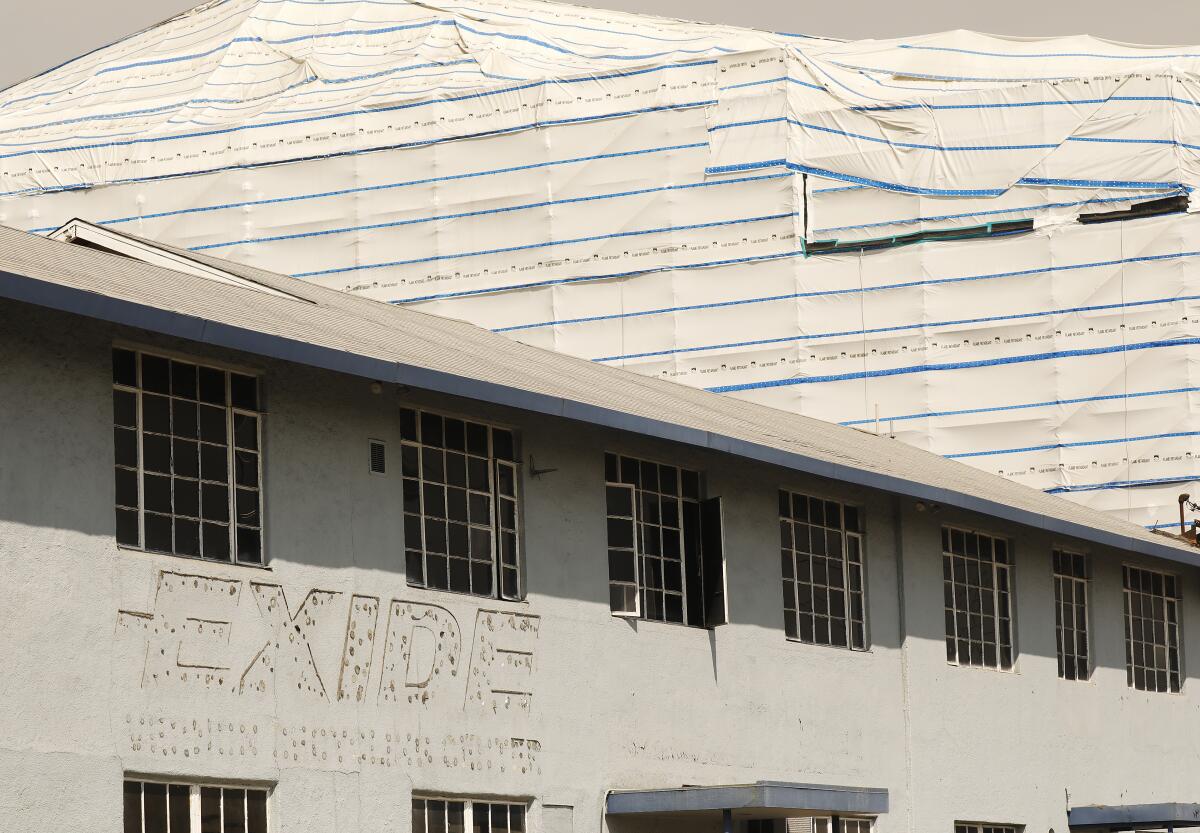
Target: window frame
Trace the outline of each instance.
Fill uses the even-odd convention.
[[[994,617],[996,621],[996,660],[994,664],[965,661],[959,656],[958,637],[958,614],[971,615],[969,601],[966,611],[960,611],[952,591],[955,630],[952,638],[950,632],[945,632],[945,641],[949,642],[953,637],[954,657],[947,656],[947,663],[956,667],[975,668],[1012,673],[1016,672],[1019,654],[1016,617],[1015,546],[1011,537],[979,528],[947,522],[942,522],[938,529],[942,551],[943,573],[943,594],[947,580],[945,576],[946,559],[960,557],[966,559],[973,558],[965,555],[960,556],[952,551],[952,535],[956,532],[966,535],[984,536],[992,541],[992,558],[991,562],[992,582],[991,590],[994,604]],[[1003,642],[1001,638],[999,595],[1001,591],[998,570],[1000,566],[1005,570],[1007,585],[1007,595],[1008,645],[1010,653],[1009,665],[1004,666],[1002,654]],[[1004,543],[1007,561],[1002,565],[995,562],[995,544],[998,540]],[[943,602],[944,615],[950,613],[951,609],[946,607],[944,597]],[[985,658],[987,642],[981,642]],[[951,577],[950,584],[957,584]],[[951,542],[949,547],[945,546],[947,541]],[[977,555],[973,560],[980,561]]]
[[[954,833],[1023,833],[1025,826],[1021,824],[968,821],[956,821],[954,823]]]
[[[1122,565],[1122,616],[1128,688],[1150,694],[1182,694],[1186,677],[1184,659],[1183,574],[1153,568],[1125,561]],[[1166,612],[1166,601],[1175,601],[1174,635],[1178,666],[1175,673],[1178,678],[1177,684],[1172,688],[1170,664],[1170,635],[1168,630],[1171,624],[1164,619],[1164,637],[1166,641],[1164,647],[1167,653],[1167,686],[1166,690],[1136,686],[1136,669],[1133,663],[1132,616],[1131,593],[1135,592],[1128,587],[1128,575],[1131,570],[1152,575],[1158,575],[1164,577],[1164,616]],[[1167,578],[1173,579],[1176,591],[1174,597],[1166,597],[1165,582]],[[1143,668],[1143,677],[1149,669]],[[1142,595],[1152,595],[1139,590]]]
[[[523,810],[523,833],[530,833],[530,821],[532,801],[528,798],[472,795],[458,795],[433,792],[426,793],[414,790],[410,797],[410,817],[417,801],[438,801],[446,803],[455,802],[464,804],[464,831],[471,830],[475,804],[496,805],[505,805],[511,808],[519,805]],[[430,833],[427,807],[424,823],[425,833]],[[509,833],[511,833],[511,814],[509,820]],[[443,831],[432,831],[432,833],[443,833]]]
[[[404,437],[402,425],[398,431],[399,476],[402,490],[406,480],[416,480],[419,485],[419,516],[421,520],[421,544],[419,548],[422,559],[421,583],[414,583],[408,567],[408,553],[418,549],[410,546],[406,529],[404,533],[403,555],[406,585],[415,589],[451,593],[472,598],[517,603],[525,602],[527,593],[525,564],[523,467],[520,454],[521,434],[518,426],[469,414],[411,403],[402,403],[397,412],[398,419],[404,410],[414,412],[419,440]],[[443,431],[446,419],[483,426],[487,431],[488,453],[488,493],[490,501],[489,529],[491,534],[491,560],[492,592],[487,595],[466,591],[430,586],[428,582],[428,552],[425,546],[425,500],[424,455],[418,450],[427,447],[420,426],[422,413],[442,419]],[[516,594],[504,594],[502,581],[503,559],[501,535],[502,530],[499,503],[501,499],[511,499],[514,504],[514,525]],[[496,457],[494,433],[498,430],[510,433],[513,444],[513,460]],[[511,467],[513,482],[513,496],[499,494],[499,470],[501,466]],[[404,453],[405,447],[417,447],[418,472],[415,478],[405,473]],[[400,508],[402,519],[407,515],[402,491]],[[443,433],[442,452],[455,451],[446,447]],[[458,488],[442,482],[442,489]],[[468,485],[463,487],[469,495],[473,490]],[[473,528],[468,515],[467,530]],[[464,449],[463,455],[475,457]]]
[[[779,495],[787,494],[790,502],[796,497],[838,504],[841,514],[840,530],[843,590],[845,599],[844,618],[846,625],[846,645],[803,639],[799,634],[799,581],[795,574],[794,556],[797,552],[794,537],[789,550],[793,557],[792,579],[782,576],[783,582],[790,583],[793,591],[794,612],[797,617],[797,636],[787,635],[787,624],[788,607],[784,605],[785,639],[791,642],[819,647],[828,647],[859,652],[868,652],[872,649],[869,608],[866,519],[866,507],[862,503],[830,496],[810,490],[785,485],[778,488]],[[862,611],[862,646],[855,646],[854,642],[850,576],[851,562],[849,554],[851,536],[857,539],[859,552],[858,564],[860,575],[861,587],[859,591]],[[858,516],[858,531],[848,531],[845,524],[845,511],[847,507],[854,509]],[[808,523],[798,521],[792,516],[784,516],[777,512],[780,534],[781,563],[784,547],[782,524],[786,521],[790,523]]]
[[[1059,679],[1072,682],[1090,682],[1095,666],[1093,653],[1092,598],[1093,559],[1090,553],[1069,547],[1055,545],[1051,551],[1051,565],[1054,600],[1056,647]],[[1063,619],[1063,605],[1061,587],[1063,582],[1072,582],[1076,601],[1081,585],[1083,594],[1083,643],[1086,665],[1081,674],[1078,665],[1079,655],[1078,627],[1074,626],[1070,629],[1076,635],[1074,658],[1076,662],[1075,676],[1067,676]],[[1056,562],[1058,556],[1082,559],[1084,576],[1062,573],[1057,569]]]
[[[122,777],[122,831],[127,823],[125,818],[124,795],[125,786],[130,783],[141,784],[141,833],[144,833],[146,827],[144,785],[149,784],[163,785],[169,791],[171,786],[186,787],[189,792],[189,833],[199,833],[202,829],[202,790],[207,789],[254,791],[265,793],[264,802],[264,833],[269,833],[273,830],[272,815],[273,797],[277,784],[251,781],[240,782],[221,780],[189,780],[158,775],[143,775],[127,772]],[[221,827],[224,827],[224,804],[222,800],[221,805]],[[249,818],[243,818],[243,830],[247,829]],[[170,813],[168,808],[167,831],[170,831]]]
[[[701,548],[703,538],[701,508],[707,499],[707,484],[704,470],[699,467],[693,468],[684,463],[672,462],[655,456],[605,447],[601,453],[602,471],[605,490],[605,518],[616,517],[608,515],[607,492],[609,487],[629,488],[632,492],[633,553],[635,569],[635,605],[637,612],[615,611],[610,608],[610,615],[617,618],[702,629],[712,627],[705,622],[696,623],[689,621],[688,566],[686,551],[684,503],[690,502],[696,505],[696,533],[695,549],[699,562],[693,568],[703,570],[704,560]],[[644,554],[639,547],[640,502],[639,493],[641,486],[608,479],[606,459],[608,455],[616,456],[619,476],[622,458],[657,466],[673,468],[677,473],[678,518],[680,537],[681,605],[683,621],[647,617],[643,598],[645,590],[642,573]],[[684,472],[697,475],[697,498],[684,498],[682,480]],[[606,537],[605,552],[614,549]],[[665,613],[665,596],[664,592],[664,617]],[[610,575],[608,585],[612,584]]]
[[[268,413],[265,400],[265,369],[114,338],[111,344],[109,365],[111,378],[110,388],[114,394],[119,391],[134,394],[136,406],[137,465],[132,467],[117,463],[114,449],[113,470],[134,471],[137,479],[138,545],[131,544],[114,539],[118,548],[123,550],[239,567],[269,569],[267,525],[266,521],[265,444],[265,424]],[[224,559],[148,548],[146,544],[145,469],[144,441],[146,432],[143,411],[144,383],[141,356],[157,358],[222,372],[224,376],[225,398],[226,462],[225,486],[228,492],[229,559]],[[259,561],[240,561],[237,556],[237,491],[236,459],[239,448],[236,443],[234,419],[239,414],[256,418],[256,454],[258,510]],[[254,378],[258,411],[232,405],[231,374]],[[136,356],[136,384],[132,386],[116,381],[112,356],[117,350],[132,353]],[[174,474],[150,473],[155,476],[166,476],[172,479],[172,517],[191,518],[174,512]],[[134,508],[119,503],[114,491],[114,511]],[[151,395],[175,399],[174,393],[162,394],[150,390]],[[198,472],[194,480],[201,491],[204,481]],[[113,430],[129,427],[117,425],[114,413]],[[194,441],[199,447],[202,442],[198,435]],[[173,447],[175,436],[173,432],[169,435]],[[201,516],[197,522],[202,525],[205,521]]]

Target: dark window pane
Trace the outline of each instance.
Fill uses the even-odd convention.
[[[199,437],[206,442],[222,444],[226,444],[226,412],[224,408],[212,406],[201,406],[199,410]]]
[[[424,584],[423,554],[419,551],[410,549],[406,551],[406,576],[408,583],[419,586]]]
[[[136,547],[140,545],[139,523],[137,510],[130,510],[116,509],[116,525],[115,536],[118,544],[126,546]]]
[[[172,521],[169,516],[146,513],[145,521],[146,549],[166,553],[172,552],[173,542]]]
[[[467,449],[470,454],[484,457],[488,456],[489,451],[488,444],[488,431],[486,427],[482,425],[474,423],[466,423],[467,435]]]
[[[247,833],[267,833],[267,812],[266,808],[267,794],[264,790],[247,790]]]
[[[164,358],[142,354],[142,389],[158,393],[169,394],[170,390],[169,369],[169,361]]]
[[[184,519],[176,518],[174,523],[175,537],[175,553],[181,555],[200,556],[200,526],[198,522]]]
[[[445,448],[458,451],[465,451],[466,444],[465,426],[463,420],[453,419],[445,419]]]
[[[230,561],[230,535],[228,526],[214,523],[202,523],[202,548],[204,557],[224,561]]]
[[[261,536],[259,530],[242,527],[237,527],[237,561],[245,563],[261,563]]]
[[[146,471],[166,474],[171,472],[171,442],[168,437],[148,434],[143,436],[144,467]]]
[[[172,431],[175,436],[193,439],[197,438],[197,407],[195,403],[186,400],[172,399]]]
[[[224,788],[222,794],[224,825],[224,833],[245,833],[245,790]]]
[[[223,833],[221,829],[220,818],[221,809],[220,805],[221,795],[221,789],[205,787],[201,789],[201,833]]]
[[[171,482],[169,477],[146,474],[143,478],[143,484],[144,506],[146,510],[155,512],[168,513],[172,512]]]
[[[143,805],[145,833],[167,833],[167,785],[154,783],[145,783],[143,787]]]
[[[259,496],[258,491],[238,488],[236,492],[235,499],[238,523],[251,526],[259,526]]]
[[[172,392],[173,396],[195,399],[197,390],[196,375],[196,365],[175,361],[171,365],[171,378]]]
[[[142,401],[142,422],[144,430],[164,434],[169,434],[171,429],[170,424],[170,397],[147,394],[143,394]]]
[[[200,445],[200,473],[202,479],[222,482],[226,482],[228,478],[228,452],[226,446]]]
[[[615,454],[607,453],[604,455],[605,465],[605,478],[607,482],[619,482],[618,465],[617,457]]]
[[[443,421],[440,415],[425,412],[421,412],[420,416],[421,438],[421,442],[428,446],[441,446],[443,443]]]
[[[515,448],[513,436],[511,432],[506,430],[493,429],[493,449],[494,455],[497,459],[508,460],[515,460]]]
[[[190,809],[189,804],[190,788],[186,785],[170,785],[169,790],[169,801],[170,833],[190,833]]]
[[[256,453],[239,450],[235,452],[235,480],[237,485],[253,488],[257,487],[259,483],[259,457]]]
[[[130,429],[114,428],[114,460],[117,465],[136,467],[138,463],[138,447],[136,431]]]
[[[141,782],[135,781],[125,781],[123,791],[123,833],[142,833],[142,813]]]
[[[258,450],[258,421],[256,417],[243,414],[234,414],[233,418],[235,443],[236,447],[253,450]]]
[[[176,475],[195,478],[199,476],[199,464],[198,459],[199,451],[197,442],[175,438],[172,443],[172,470]]]
[[[229,492],[226,486],[217,484],[203,483],[201,497],[201,512],[204,519],[210,521],[228,522],[229,518]]]
[[[136,508],[138,504],[138,479],[135,470],[116,468],[115,473],[115,489],[116,505],[121,506]]]
[[[199,367],[199,399],[204,402],[220,406],[226,405],[225,384],[225,372],[220,370],[206,367]]]
[[[114,383],[131,387],[137,387],[136,354],[131,351],[114,348],[112,352],[113,372],[113,379]]]
[[[413,441],[417,441],[417,421],[416,414],[413,410],[407,409],[401,409],[400,414],[400,421],[401,435],[404,440]]]
[[[114,425],[137,428],[137,397],[135,393],[126,391],[114,390],[113,394],[114,408]]]
[[[230,373],[230,400],[233,407],[248,410],[258,410],[258,381],[255,377],[232,373]]]

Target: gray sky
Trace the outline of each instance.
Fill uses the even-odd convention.
[[[1200,0],[806,0],[602,0],[588,5],[784,31],[849,38],[890,37],[960,28],[1017,36],[1056,35],[1086,33],[1121,41],[1160,44],[1200,44]],[[194,6],[199,0],[58,0],[54,3],[28,5],[20,15],[5,15],[4,49],[0,51],[0,86],[5,86]]]

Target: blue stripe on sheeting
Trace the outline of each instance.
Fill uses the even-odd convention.
[[[1111,101],[1134,102],[1169,102],[1193,106],[1200,106],[1198,101],[1171,96],[1129,96],[1113,95],[1102,99],[1054,100],[1043,100],[1023,102],[1004,102],[961,104],[935,104],[931,103],[861,106],[849,108],[854,111],[863,112],[880,112],[922,109],[927,110],[974,110],[1093,104],[1103,104]]]
[[[1200,431],[1187,431],[1185,432],[1174,432],[1137,436],[1050,444],[1003,449],[987,450],[942,455],[950,459],[958,459],[1053,450],[1154,440],[1200,436]]]
[[[822,86],[785,75],[769,79],[739,83],[717,88],[722,91],[769,84],[775,83],[783,81],[796,84],[796,85],[827,93],[827,90]]]
[[[1121,394],[1100,395],[1067,399],[1005,405],[956,410],[926,412],[910,414],[880,417],[878,422],[888,422],[949,416],[969,415],[1016,410],[1041,408],[1104,401],[1118,400],[1185,393],[1200,392],[1200,387],[1177,388]],[[876,418],[866,418],[839,422],[845,426],[852,426],[876,423]]]
[[[851,185],[849,186],[841,186],[815,189],[810,192],[812,194],[817,194],[837,192],[858,191],[867,190],[869,186],[857,185]]]
[[[744,257],[680,265],[654,267],[615,273],[538,281],[495,288],[488,288],[445,293],[440,293],[403,299],[394,299],[386,302],[394,304],[409,304],[449,298],[475,296],[497,292],[529,289],[596,281],[617,279],[656,272],[708,268],[754,262],[761,262],[793,257],[802,256],[800,250],[766,255]],[[502,332],[508,329],[517,330],[523,327],[517,327],[497,329],[493,332]]]
[[[1184,58],[1200,58],[1200,53],[1185,53],[1158,55],[1121,55],[1101,53],[1087,53],[1083,52],[1069,53],[1009,53],[991,52],[949,47],[942,47],[914,44],[897,44],[898,48],[922,51],[932,51],[1014,59],[1037,58],[1080,57],[1123,60],[1162,60]]]
[[[709,387],[704,390],[721,393],[809,384],[882,377],[1028,363],[1060,358],[1085,357],[1115,353],[1121,353],[1152,349],[1200,344],[1200,338],[1181,338],[1183,339],[1157,341],[1104,347],[1075,349],[970,361],[930,364],[806,377],[800,377]]]
[[[655,193],[692,189],[783,178],[792,176],[787,172],[778,174],[691,183],[567,198],[495,208],[475,210],[453,214],[432,216],[381,223],[333,228],[315,231],[237,240],[192,247],[190,251],[201,251],[244,244],[253,244],[332,235],[351,232],[383,229],[432,222],[490,215],[553,206],[620,198]]]
[[[302,278],[394,267],[471,257],[506,253],[603,240],[642,236],[654,234],[694,230],[790,218],[796,216],[792,211],[778,214],[669,227],[619,232],[609,234],[588,236],[556,241],[549,241],[483,250],[422,257],[413,259],[354,265],[307,272],[294,273],[293,277]]]
[[[787,162],[783,159],[775,159],[756,162],[739,163],[727,165],[705,167],[704,171],[706,175],[733,173],[777,167],[787,167]]]
[[[1000,196],[1009,189],[948,189],[930,188],[889,183],[864,177],[834,172],[829,170],[795,163],[788,161],[786,167],[795,171],[834,180],[849,182],[900,193],[923,195],[950,196]]]
[[[143,220],[256,206],[327,198],[352,194],[430,184],[440,182],[504,174],[539,168],[681,150],[707,148],[706,142],[685,144],[600,154],[494,169],[372,185],[329,191],[203,206],[191,207],[147,214],[99,220],[99,224],[112,225]],[[55,230],[58,226],[48,226],[28,230],[33,233],[42,233]]]
[[[635,110],[600,114],[569,119],[548,120],[489,131],[410,142],[296,157],[285,160],[274,160],[225,166],[141,177],[132,177],[108,181],[102,184],[108,186],[156,181],[234,170],[242,170],[288,163],[356,155],[366,153],[426,146],[445,142],[510,134],[533,128],[565,125],[659,112],[690,109],[715,104],[714,99],[673,105],[663,105]],[[0,197],[20,196],[33,193],[50,193],[85,190],[95,187],[97,183],[79,183],[60,186],[27,188],[12,192],[0,193]]]
[[[1042,310],[1022,313],[915,323],[889,326],[797,335],[677,348],[595,358],[594,362],[604,362],[725,349],[737,348],[850,336],[861,336],[926,328],[1029,319],[1049,315],[1063,315],[1085,312],[1142,307],[1158,304],[1200,300],[1200,294],[1117,303]]]
[[[251,130],[258,130],[315,121],[321,121],[349,116],[362,116],[368,114],[378,114],[434,105],[491,97],[549,85],[600,81],[613,78],[626,77],[674,69],[689,68],[715,64],[716,60],[710,59],[648,68],[564,79],[546,79],[493,90],[476,91],[467,94],[439,99],[409,102],[385,107],[373,108],[369,111],[353,110],[302,118],[288,119],[159,137],[150,137],[122,142],[104,144],[78,145],[0,154],[0,159],[11,158],[35,154],[54,154],[66,152],[153,143],[228,134]],[[685,106],[702,106],[716,103],[714,99],[687,105],[666,105],[640,112],[658,109],[674,109]],[[541,124],[559,123],[567,120],[556,122],[541,122]],[[579,121],[593,117],[580,117]]]
[[[989,216],[1004,214],[1059,208],[1106,204],[1116,202],[1126,202],[1142,199],[1162,198],[1165,193],[1183,193],[1182,189],[1165,189],[1146,194],[1125,195],[1118,197],[1092,199],[1079,201],[1050,203],[1002,209],[892,220],[836,227],[829,227],[810,230],[812,234],[823,234],[842,231],[926,222],[931,222]]]
[[[1157,255],[1144,255],[1115,260],[1059,265],[1014,271],[911,281],[875,286],[791,293],[701,304],[555,320],[498,328],[493,332],[503,332],[614,319],[640,317],[686,311],[761,303],[812,297],[821,297],[882,291],[888,290],[1025,276],[1098,267],[1116,266],[1138,262],[1150,262],[1200,256],[1200,251]],[[796,251],[777,255],[773,257],[788,257],[802,254]],[[501,291],[497,290],[476,290],[471,293]],[[455,292],[435,297],[453,297]],[[591,278],[581,278],[575,280],[587,280]]]
[[[892,70],[883,68],[830,61],[833,65],[849,71],[860,73],[877,73],[892,76],[900,74],[906,77],[923,80],[982,83],[1019,83],[1035,81],[1040,82],[1048,82],[1070,80],[1072,76],[1027,77],[983,77],[953,76],[905,71],[898,73]]]
[[[1167,477],[1135,480],[1113,481],[1103,483],[1062,486],[1044,490],[1048,494],[1058,494],[1075,492],[1120,489],[1142,486],[1159,485],[1187,482],[1191,482],[1200,478],[1196,475]]]
[[[799,121],[788,117],[776,117],[715,125],[709,128],[709,132],[772,123],[785,122],[790,125],[802,128],[890,146],[945,152],[970,152],[1051,149],[1059,147],[1059,143],[1043,143],[1020,145],[995,145],[949,146],[925,144],[890,140]]]

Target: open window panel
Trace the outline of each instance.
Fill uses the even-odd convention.
[[[728,622],[721,498],[702,498],[700,474],[673,466],[608,453],[605,458],[606,472],[605,494],[608,547],[610,609],[614,616],[670,622],[698,627],[711,627]]]

